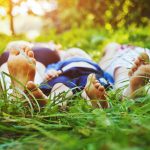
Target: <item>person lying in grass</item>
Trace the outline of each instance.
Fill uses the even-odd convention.
[[[81,57],[92,60],[90,56],[82,50],[78,48],[70,48],[66,50],[62,50],[61,45],[59,44],[55,44],[55,43],[51,41],[46,43],[32,43],[25,41],[19,40],[21,41],[13,41],[9,43],[8,44],[5,49],[5,51],[1,54],[0,59],[0,70],[5,72],[9,74],[7,66],[7,62],[9,55],[10,51],[14,49],[20,50],[21,49],[27,48],[32,49],[33,53],[34,51],[34,56],[36,60],[36,73],[34,82],[38,84],[39,84],[43,81],[43,77],[45,72],[45,67],[46,67],[50,64],[58,62],[64,60],[74,57]],[[7,79],[10,84],[9,78],[7,78]],[[8,83],[7,85],[9,86]]]
[[[99,66],[99,65],[88,59],[84,58],[75,57],[67,59],[68,60],[61,61],[55,64],[48,65],[46,69],[46,75],[44,81],[40,84],[39,89],[33,81],[35,76],[36,71],[35,64],[36,66],[36,61],[34,57],[34,54],[32,50],[28,48],[24,48],[26,49],[21,49],[21,51],[14,49],[11,50],[10,53],[7,63],[8,65],[8,69],[11,76],[14,77],[24,85],[26,85],[27,89],[31,91],[35,98],[38,99],[40,105],[43,105],[47,103],[48,99],[47,95],[48,96],[50,93],[52,98],[60,93],[65,92],[67,93],[66,97],[69,97],[75,93],[81,91],[83,91],[82,97],[90,97],[88,98],[94,101],[90,101],[94,107],[97,107],[108,108],[108,102],[105,101],[105,89],[108,89],[113,83],[113,78],[107,73],[102,70]],[[16,87],[17,87],[23,90],[21,86],[17,81],[13,80],[12,79],[12,84]],[[101,100],[103,100],[97,102],[96,99]],[[91,80],[93,80],[92,84]]]
[[[89,97],[91,100],[92,105],[95,107],[100,107],[107,108],[109,105],[107,101],[106,100],[106,90],[108,86],[109,88],[112,82],[113,84],[113,81],[110,75],[106,73],[94,63],[89,61],[89,60],[84,61],[85,59],[76,59],[80,62],[82,60],[83,64],[79,66],[79,70],[75,71],[68,67],[61,65],[63,64],[68,65],[68,60],[54,65],[50,65],[47,69],[52,71],[47,71],[47,75],[45,77],[45,82],[41,84],[39,88],[36,85],[33,81],[34,80],[35,70],[36,72],[35,66],[36,60],[34,59],[34,55],[32,51],[29,49],[22,49],[23,52],[26,57],[22,56],[22,54],[17,50],[12,50],[10,56],[9,55],[8,65],[9,71],[12,76],[14,76],[26,86],[39,101],[40,106],[41,105],[45,105],[47,103],[48,99],[46,95],[50,94],[54,96],[55,96],[60,93],[66,91],[67,93],[67,97],[71,96],[74,92],[75,91],[70,89],[78,88],[75,90],[83,90],[83,97]],[[124,90],[127,91],[124,95],[129,96],[135,95],[133,93],[143,86],[149,82],[145,82],[145,78],[149,78],[150,68],[148,55],[146,53],[142,53],[137,59],[134,63],[133,67],[130,70],[130,76],[132,73],[132,76],[129,80],[129,84],[127,88]],[[70,78],[68,79],[72,74],[71,74],[66,71],[69,68],[75,77],[80,77],[74,82],[73,80],[73,84],[77,84],[78,86],[74,85],[73,86],[71,81],[69,84],[71,85],[67,86],[69,80],[70,82]],[[86,68],[88,67],[92,69],[95,67],[99,73],[99,78],[94,74],[92,73],[96,73],[95,70],[89,70],[87,72],[83,70],[80,72],[81,67]],[[114,76],[117,81],[118,77],[120,78],[121,74],[116,74],[117,71],[115,71]],[[109,59],[108,55],[107,53],[104,57],[103,62],[106,63],[107,58]],[[18,83],[14,81],[11,82],[16,86],[18,86]],[[70,62],[75,64],[75,60],[70,61]],[[82,79],[82,78],[81,74],[86,77]],[[61,66],[62,68],[63,66],[66,70],[62,70]],[[64,78],[63,73],[67,73]],[[57,69],[55,70],[50,70],[53,68]],[[92,65],[89,67],[87,64],[88,64]],[[120,70],[123,67],[119,67]],[[26,68],[26,70],[25,70],[21,68]],[[59,82],[62,80],[64,82]],[[108,67],[111,64],[109,63]],[[81,84],[84,83],[83,85]]]
[[[105,52],[104,50],[105,55],[103,57],[100,61],[99,64],[103,70],[107,71],[109,74],[113,76],[115,82],[114,87],[116,89],[122,88],[123,89],[123,96],[127,96],[133,98],[137,96],[138,95],[137,93],[141,94],[140,89],[142,92],[144,86],[149,82],[150,76],[150,64],[149,60],[150,54],[150,50],[146,48],[144,48],[128,45],[121,45],[117,43],[109,43],[105,48]]]
[[[67,92],[71,94],[70,89],[74,89],[71,91],[74,93],[78,91],[83,90],[83,93],[84,93],[86,93],[84,89],[88,75],[92,72],[98,73],[97,74],[97,78],[99,78],[103,76],[110,79],[111,83],[113,83],[113,80],[111,76],[110,76],[106,73],[104,74],[103,72],[97,64],[91,61],[91,58],[85,52],[80,49],[76,48],[73,48],[66,51],[58,51],[59,57],[61,58],[62,62],[55,65],[49,66],[47,67],[51,70],[50,71],[45,77],[45,79],[49,80],[50,73],[53,77],[53,79],[47,86],[45,82],[41,84],[40,89],[44,91],[45,95],[46,93],[50,94],[50,90],[55,92],[51,92],[51,95],[56,95],[56,93],[60,93],[59,89],[62,89]],[[21,81],[24,85],[28,82],[25,81],[29,80],[33,81],[34,76],[33,69],[33,65],[27,62],[28,57],[30,57],[30,53],[33,53],[29,50],[31,49],[30,43],[25,42],[21,41],[16,41],[18,42],[11,42],[7,47],[7,49],[10,53],[8,61],[8,66],[10,74],[10,75],[15,76],[17,80]],[[54,69],[57,65],[57,69],[61,69],[61,70],[68,66],[73,64],[76,65],[77,63],[78,61],[78,66],[73,66],[64,71],[59,78],[55,79],[56,72]],[[42,56],[44,55],[47,60],[48,56],[50,60],[53,56],[54,52],[52,53],[49,49],[49,55],[48,53],[48,49],[46,53],[45,52],[46,50],[41,48],[41,52],[40,50]],[[23,90],[23,86],[19,83],[13,80],[12,83],[18,88]],[[105,87],[109,87],[109,83],[107,83],[103,77],[101,80],[101,84],[105,85]],[[36,53],[36,59],[40,60],[41,58],[37,57],[37,52],[39,53],[36,48],[32,48],[34,53]],[[66,86],[61,86],[56,90],[54,88],[61,84],[60,83],[68,86],[70,88],[66,88]],[[24,65],[29,68],[32,68],[27,74],[27,70],[21,69],[25,67]],[[101,107],[108,107],[106,102],[102,102],[104,106]],[[35,68],[36,72],[42,67],[39,64],[40,67]],[[17,76],[15,72],[14,71],[14,70],[18,70],[16,72],[19,72]],[[86,96],[88,95],[84,94],[83,95],[83,97],[88,97]],[[70,80],[66,84],[66,79]],[[64,67],[63,63],[64,64],[69,64]],[[30,51],[29,56],[27,50],[28,51]],[[20,75],[24,73],[21,72],[26,72],[23,74],[25,75]],[[51,63],[52,61],[53,60],[48,61]],[[40,62],[43,63],[43,61]],[[79,57],[77,58],[74,57]],[[15,65],[13,64],[16,63]],[[16,68],[14,67],[17,66]],[[54,83],[59,83],[57,84]],[[95,106],[96,107],[96,103]]]

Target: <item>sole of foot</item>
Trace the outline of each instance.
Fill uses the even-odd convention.
[[[12,84],[16,87],[22,90],[24,90],[24,86],[26,85],[28,81],[34,81],[35,74],[36,70],[36,60],[34,58],[34,54],[32,50],[28,48],[24,48],[20,50],[16,50],[16,49],[10,51],[10,53],[7,64],[9,72],[12,78]],[[17,82],[19,81],[20,83]]]
[[[90,74],[87,79],[87,83],[85,87],[85,91],[89,98],[90,98],[92,105],[93,106],[97,108],[107,108],[109,107],[109,103],[106,100],[106,92],[104,87],[100,84],[98,80],[96,80],[95,74]]]
[[[47,96],[39,89],[33,81],[28,81],[27,85],[26,83],[26,87],[28,90],[28,94],[29,94],[32,101],[33,98],[37,100],[40,106],[42,107],[46,105],[48,100]]]
[[[140,55],[135,61],[132,67],[129,71],[129,86],[124,90],[124,94],[122,95],[133,98],[140,96],[140,95],[143,90],[145,85],[149,82],[150,76],[150,69],[149,56],[145,53],[141,53]]]

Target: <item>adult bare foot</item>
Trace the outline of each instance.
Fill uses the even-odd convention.
[[[56,71],[58,70],[50,70],[45,74],[44,81],[49,81],[54,78],[59,76],[60,74],[61,76],[62,71],[60,70]]]
[[[38,101],[39,105],[42,107],[46,105],[48,100],[47,96],[39,89],[33,81],[28,81],[27,85],[26,83],[26,87],[28,90],[28,92],[31,97],[31,99],[34,98]]]
[[[123,95],[124,96],[132,97],[133,98],[139,96],[141,94],[140,90],[144,91],[143,90],[145,85],[149,82],[150,76],[150,69],[149,56],[145,53],[141,53],[141,55],[137,58],[129,72],[129,78],[130,82],[128,87],[124,90]]]
[[[34,53],[30,50],[32,49],[26,48],[21,48],[23,49],[19,50],[14,49],[10,51],[10,53],[7,64],[8,65],[8,69],[10,74],[13,78],[12,79],[12,84],[16,87],[22,90],[24,90],[24,86],[26,85],[28,81],[33,81],[35,76],[35,68],[36,62],[34,58]],[[19,81],[20,83],[16,82]],[[22,84],[22,85],[20,84],[21,82]]]
[[[109,106],[108,102],[106,100],[106,92],[104,87],[100,84],[98,80],[96,80],[95,74],[90,74],[88,77],[86,86],[85,87],[85,91],[88,96],[91,100],[92,105],[97,108],[97,107],[99,108],[103,107],[101,108],[108,108]]]

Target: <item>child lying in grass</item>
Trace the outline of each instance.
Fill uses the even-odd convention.
[[[86,58],[78,58],[76,57],[61,61],[55,64],[49,65],[46,70],[46,74],[45,79],[43,83],[41,83],[39,88],[37,88],[33,81],[34,81],[35,74],[36,70],[35,66],[36,62],[33,51],[31,49],[27,48],[28,49],[21,49],[21,51],[25,52],[23,56],[20,51],[15,49],[16,50],[11,50],[8,61],[8,67],[10,75],[14,77],[23,83],[32,93],[35,97],[35,98],[39,99],[39,103],[42,105],[46,103],[48,98],[45,96],[51,94],[52,96],[53,97],[62,92],[67,92],[66,98],[74,94],[73,93],[80,91],[83,91],[84,95],[86,98],[85,94],[91,99],[101,99],[104,101],[100,101],[100,104],[96,102],[94,103],[92,100],[92,105],[96,107],[100,107],[107,108],[108,104],[105,100],[105,89],[107,89],[113,84],[113,80],[111,76],[100,68],[99,65]],[[20,88],[21,90],[21,87],[18,82],[12,80],[12,82],[15,86]],[[93,80],[93,82],[92,83],[89,81]],[[40,99],[42,99],[41,103]],[[45,99],[44,101],[42,100]]]
[[[75,92],[79,90],[83,90],[83,97],[90,98],[91,102],[94,107],[100,107],[107,108],[109,105],[106,99],[106,89],[114,82],[110,74],[106,73],[96,64],[89,59],[81,58],[72,58],[47,67],[47,74],[45,77],[45,82],[41,84],[39,88],[35,85],[34,80],[36,70],[35,66],[36,62],[33,51],[29,48],[21,49],[21,51],[24,52],[24,56],[20,51],[15,49],[11,50],[10,55],[8,61],[8,66],[10,75],[14,76],[26,86],[39,101],[39,104],[43,106],[47,103],[48,99],[46,95],[51,94],[52,97],[64,91],[68,92],[66,96],[69,97]],[[150,69],[149,58],[146,53],[142,53],[135,61],[130,71],[130,75],[128,87],[125,89],[124,96],[133,96],[135,92],[140,88],[148,83],[144,78],[150,78]],[[114,69],[114,76],[116,81],[122,77],[120,73],[120,69],[125,69],[121,66]],[[107,59],[110,59],[110,55],[106,51],[106,54],[101,62],[103,67],[105,67],[104,62],[105,64]],[[13,80],[12,82],[14,85],[19,87],[18,83]],[[112,64],[108,63],[107,65],[109,66]],[[97,99],[98,101],[94,100]],[[127,69],[126,72],[127,75]]]
[[[114,82],[113,81],[112,77],[102,71],[101,69],[96,63],[92,62],[90,56],[88,56],[85,52],[80,49],[74,48],[67,50],[66,52],[62,51],[58,51],[59,57],[60,57],[62,61],[54,65],[50,65],[46,68],[50,68],[47,70],[50,70],[45,78],[48,81],[43,84],[41,84],[40,88],[44,93],[48,95],[51,91],[52,98],[54,94],[55,96],[56,94],[61,92],[59,90],[63,91],[62,90],[72,94],[77,91],[81,91],[82,90],[86,93],[84,89],[88,75],[93,72],[95,72],[97,78],[103,77],[100,81],[102,85],[105,85],[105,88],[109,86],[109,82],[106,82],[107,78],[109,79],[112,84]],[[20,81],[21,81],[25,86],[28,80],[34,81],[35,73],[40,70],[44,68],[43,67],[39,66],[34,70],[35,65],[33,65],[35,61],[34,60],[32,65],[32,62],[33,58],[31,59],[31,63],[27,61],[30,61],[31,53],[36,53],[36,59],[39,61],[41,58],[38,57],[37,58],[37,53],[41,52],[43,58],[43,54],[47,60],[53,58],[53,54],[55,53],[50,51],[52,50],[46,50],[42,48],[41,47],[41,51],[36,50],[34,45],[33,52],[29,50],[31,49],[30,43],[24,42],[22,41],[18,42],[12,42],[7,46],[8,48],[7,49],[10,53],[8,62],[9,71],[11,75],[16,77],[16,79]],[[18,88],[23,90],[23,86],[19,83],[13,80],[12,83]],[[58,72],[63,70],[63,73],[56,79],[57,74],[56,76],[57,71],[55,71],[56,67],[57,67]],[[102,102],[104,106],[101,107],[109,107],[105,103],[106,102]],[[52,74],[52,78],[51,82],[47,82],[50,80],[50,74]],[[54,89],[59,85],[60,88]],[[42,59],[41,63],[45,65]],[[83,94],[84,97],[87,97],[87,95]],[[49,60],[50,64],[53,60]],[[104,95],[102,95],[103,99],[105,99]],[[96,106],[96,104],[95,103],[95,107],[99,107],[101,106]],[[69,66],[68,70],[65,68]],[[101,97],[101,95],[99,95],[99,100]],[[70,66],[70,65],[76,65],[71,67]],[[66,80],[70,80],[67,83]],[[70,89],[74,89],[71,92]],[[56,57],[56,52],[54,56]],[[26,71],[25,69],[21,68],[26,68]],[[98,97],[92,96],[96,98]],[[103,88],[100,89],[103,90]],[[77,57],[79,58],[74,58]],[[65,59],[67,60],[62,60]],[[59,84],[54,84],[57,83]],[[61,87],[60,85],[61,82]]]
[[[21,50],[19,49],[24,49],[25,47],[30,49],[34,52],[34,56],[36,60],[36,69],[35,82],[36,83],[40,84],[43,80],[44,73],[45,71],[45,67],[47,67],[47,65],[54,63],[71,58],[77,56],[75,57],[79,57],[89,59],[91,60],[91,57],[82,50],[78,48],[71,48],[67,50],[61,50],[61,46],[60,44],[56,44],[53,42],[52,41],[47,43],[31,43],[24,41],[15,41],[8,43],[8,44],[5,50],[0,57],[0,61],[1,71],[8,73],[7,63],[6,63],[8,59],[10,51],[14,49]]]

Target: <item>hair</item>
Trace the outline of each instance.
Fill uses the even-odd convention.
[[[8,44],[5,49],[5,51],[10,51],[14,49],[20,50],[25,47],[32,48],[33,46],[33,44],[29,42],[21,40],[17,41],[15,41],[8,43]]]
[[[40,62],[46,66],[50,64],[55,63],[59,61],[60,61],[60,57],[58,52],[56,50],[52,50],[51,48],[46,47],[44,43],[32,43],[34,44],[24,41],[14,41],[9,43],[8,42],[7,48],[6,46],[5,52],[0,55],[0,66],[6,62],[7,62],[9,55],[9,53],[10,51],[15,49],[21,51],[21,49],[26,47],[31,49],[33,50],[35,59]]]
[[[85,58],[91,60],[91,57],[83,50],[79,48],[69,48],[68,50],[64,51],[63,50],[61,55],[60,53],[61,60],[64,60],[69,59],[74,57]]]

